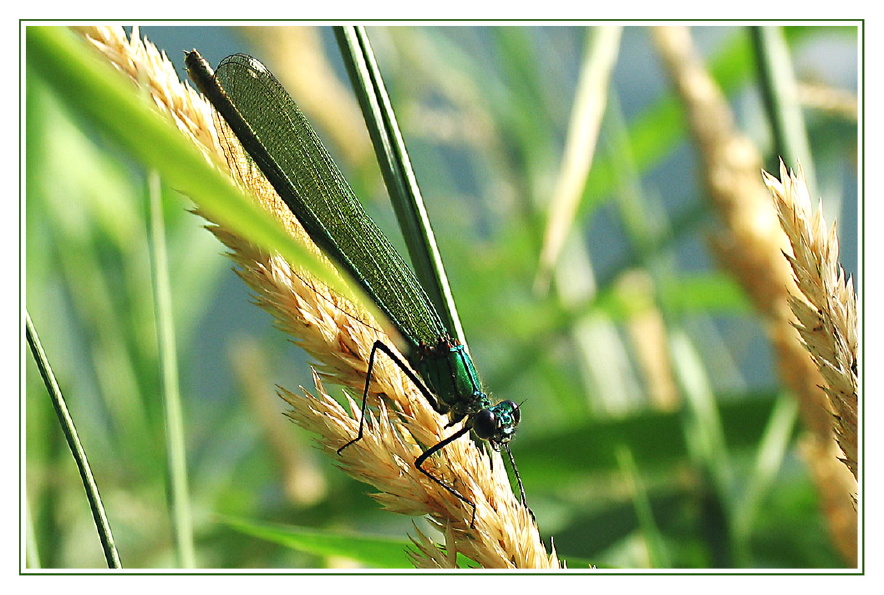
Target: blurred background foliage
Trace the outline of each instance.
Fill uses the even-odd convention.
[[[548,292],[534,289],[549,200],[558,173],[581,64],[595,30],[578,26],[370,27],[369,32],[421,185],[475,361],[492,395],[523,402],[523,423],[512,447],[542,534],[573,569],[591,564],[620,568],[839,568],[849,564],[833,543],[816,489],[797,448],[800,428],[793,403],[779,381],[762,325],[737,283],[719,269],[707,245],[718,224],[704,197],[695,151],[646,27],[624,28],[595,158],[571,234]],[[62,385],[100,487],[125,567],[164,568],[178,566],[167,494],[166,448],[150,263],[146,171],[72,111],[29,69],[27,79],[26,305]],[[163,200],[198,568],[350,567],[361,564],[408,567],[407,559],[380,555],[403,549],[416,520],[383,512],[360,485],[310,448],[310,437],[287,421],[273,387],[311,386],[309,362],[257,307],[185,197],[164,187]],[[182,50],[196,47],[213,65],[230,53],[249,52],[268,64],[301,104],[370,212],[398,246],[402,243],[330,29],[270,28],[142,27],[140,34],[166,51],[184,79]],[[858,257],[857,154],[858,35],[855,27],[788,27],[785,32],[802,95],[816,179],[811,195],[823,198],[828,221],[838,220],[844,268],[856,278]],[[28,565],[48,568],[99,568],[104,562],[82,488],[33,362],[27,361],[25,381]],[[698,26],[691,32],[735,112],[738,127],[758,145],[771,172],[779,172],[759,91],[756,58],[746,27]]]

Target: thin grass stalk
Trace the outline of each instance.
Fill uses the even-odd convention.
[[[618,27],[600,27],[586,30],[583,61],[573,103],[564,152],[553,191],[535,284],[535,291],[547,291],[551,284],[558,300],[565,311],[584,312],[582,305],[596,298],[598,287],[590,250],[572,231],[579,206],[594,159],[597,140],[607,104],[611,72],[617,59],[622,29]],[[589,372],[583,375],[585,393],[600,395],[620,395],[635,388],[629,375],[621,373],[627,360],[626,349],[613,324],[599,317],[583,317],[568,329],[584,366]],[[616,412],[623,406],[613,398],[600,397],[598,408]]]
[[[365,437],[338,456],[335,451],[357,434],[360,407],[346,394],[346,409],[325,391],[324,379],[362,394],[369,352],[376,339],[392,345],[381,324],[365,308],[341,296],[275,251],[268,251],[247,240],[208,213],[198,211],[210,221],[209,228],[229,249],[238,273],[253,291],[257,302],[275,317],[276,324],[315,358],[314,392],[279,390],[280,396],[293,406],[287,415],[316,435],[319,445],[355,478],[375,486],[381,492],[373,496],[389,510],[410,515],[428,515],[440,530],[447,530],[446,556],[455,550],[487,568],[559,568],[555,552],[547,554],[531,516],[512,493],[503,463],[498,456],[492,470],[488,455],[479,451],[469,440],[458,440],[427,463],[432,473],[455,483],[460,492],[476,504],[475,529],[470,529],[471,509],[414,468],[414,461],[421,452],[421,445],[434,444],[452,431],[396,366],[382,362],[375,366],[369,400],[378,407],[367,415]],[[113,63],[124,71],[137,64],[133,82],[146,81],[157,104],[185,128],[186,136],[198,142],[216,164],[227,163],[220,151],[215,124],[206,115],[211,109],[190,87],[164,76],[174,68],[148,43],[138,39],[137,30],[129,40],[121,29],[110,27],[80,28],[80,33]],[[236,180],[245,184],[258,204],[275,217],[290,234],[318,253],[281,199],[241,155],[222,167]],[[431,564],[422,557],[418,565]]]
[[[30,510],[30,506],[25,501],[25,513],[26,515],[24,528],[25,540],[25,566],[29,569],[37,569],[42,568],[42,564],[38,547],[36,536],[36,530]]]
[[[403,235],[416,275],[454,338],[466,345],[465,337],[441,257],[411,162],[367,34],[364,27],[335,27],[335,34],[354,90],[359,100],[381,171]]]
[[[40,340],[29,314],[25,311],[26,338],[51,400],[63,432],[81,477],[106,561],[109,568],[122,568],[111,529],[88,458],[80,440],[73,421]]]
[[[584,59],[578,81],[561,165],[552,195],[538,270],[535,280],[535,291],[543,292],[547,290],[560,254],[573,225],[593,161],[599,132],[607,101],[611,76],[619,51],[622,27],[606,26],[593,29],[591,36],[588,29]]]
[[[660,569],[671,568],[671,561],[667,551],[665,539],[655,520],[650,498],[646,489],[642,482],[641,475],[631,450],[622,445],[617,447],[615,455],[617,460],[618,468],[624,479],[630,493],[633,507],[644,542],[648,558],[646,568]]]
[[[733,115],[719,87],[709,75],[687,29],[682,27],[655,27],[653,32],[656,45],[684,107],[703,167],[701,171],[709,200],[720,216],[722,225],[712,242],[719,261],[740,282],[763,319],[774,350],[780,375],[797,400],[805,429],[801,442],[801,449],[818,490],[833,540],[849,565],[857,564],[857,518],[852,497],[856,481],[838,460],[841,452],[832,436],[831,412],[825,391],[820,388],[825,381],[799,339],[790,308],[790,296],[796,289],[788,263],[781,255],[790,246],[779,225],[776,212],[758,174],[762,168],[760,153],[752,143],[736,129]]]
[[[789,49],[781,26],[762,26],[748,28],[754,47],[759,76],[759,84],[773,137],[774,153],[792,163],[802,163],[805,175],[811,187],[816,187],[812,156],[810,146],[799,97],[799,87],[795,77]]]
[[[727,509],[734,506],[736,480],[721,415],[709,377],[698,352],[683,329],[671,324],[667,328],[669,350],[675,379],[680,392],[684,399],[685,423],[684,432],[691,460],[708,476],[718,506]],[[714,550],[713,567],[729,566],[745,567],[748,560],[748,552],[734,530],[732,518],[728,515],[706,514],[705,520],[726,544],[727,548]]]
[[[162,210],[162,192],[160,178],[153,170],[148,177],[149,212],[151,233],[151,267],[154,295],[156,329],[161,375],[162,397],[164,406],[167,453],[168,494],[179,565],[183,568],[196,568],[191,506],[188,482],[184,422],[179,384],[178,363],[172,307],[165,229]]]
[[[756,454],[753,469],[746,486],[740,495],[739,501],[733,520],[734,531],[740,540],[745,543],[752,537],[753,522],[773,484],[787,454],[798,415],[797,402],[785,395],[778,398]]]

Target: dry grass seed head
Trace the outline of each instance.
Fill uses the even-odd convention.
[[[460,551],[486,568],[559,568],[555,552],[547,554],[532,519],[512,494],[502,461],[498,456],[492,473],[487,455],[481,454],[468,439],[457,440],[427,462],[428,470],[449,482],[476,505],[476,528],[469,530],[470,508],[413,467],[422,445],[433,445],[452,431],[393,363],[381,363],[374,372],[369,398],[377,413],[369,413],[365,435],[338,458],[337,449],[356,435],[360,410],[348,396],[349,413],[324,391],[322,378],[349,388],[361,396],[370,349],[376,339],[394,344],[367,313],[303,274],[279,256],[266,253],[210,219],[209,229],[227,247],[240,275],[254,293],[256,302],[273,315],[277,325],[315,358],[318,372],[314,377],[316,393],[298,395],[280,388],[280,395],[293,407],[288,416],[315,434],[319,443],[347,472],[381,490],[375,497],[391,510],[412,515],[430,515],[439,526],[449,527],[448,549]],[[211,106],[188,86],[179,81],[174,66],[151,44],[140,39],[136,28],[129,39],[120,27],[81,27],[77,31],[137,84],[146,86],[158,107],[222,170],[232,167],[231,176],[248,190],[262,206],[277,217],[291,234],[312,246],[293,215],[261,176],[251,174],[248,159],[224,156]]]
[[[833,428],[840,447],[844,453],[844,462],[856,479],[858,472],[857,419],[857,392],[858,388],[857,357],[858,341],[856,303],[852,279],[847,278],[839,262],[839,245],[835,225],[828,229],[822,213],[822,204],[814,211],[807,186],[799,165],[796,172],[789,171],[781,160],[779,180],[763,171],[764,180],[774,199],[781,225],[789,240],[792,254],[785,253],[800,294],[789,297],[789,304],[796,318],[794,325],[826,384],[824,388],[834,413]]]

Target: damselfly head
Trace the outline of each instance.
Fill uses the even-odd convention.
[[[498,450],[500,444],[505,444],[511,440],[520,421],[520,410],[518,404],[510,400],[506,400],[483,409],[474,414],[472,418],[472,429],[476,436],[489,442],[494,449]]]

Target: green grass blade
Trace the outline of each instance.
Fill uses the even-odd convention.
[[[28,59],[70,107],[84,114],[146,166],[155,168],[172,187],[188,196],[228,227],[245,238],[266,249],[279,252],[291,262],[295,262],[340,293],[349,297],[374,313],[379,313],[375,306],[353,282],[344,281],[332,267],[317,257],[286,233],[282,226],[254,202],[245,197],[230,179],[211,167],[191,143],[166,119],[154,110],[147,100],[134,92],[132,85],[96,56],[65,27],[27,27]]]
[[[774,142],[774,152],[792,168],[800,162],[809,188],[817,188],[809,140],[798,95],[798,86],[792,66],[789,50],[782,27],[770,26],[748,28],[757,57],[757,64],[762,95],[772,131]]]
[[[172,307],[165,229],[162,210],[162,191],[159,176],[154,171],[148,176],[152,257],[152,271],[155,305],[155,312],[161,373],[162,395],[164,403],[169,483],[169,496],[179,563],[182,568],[192,568],[196,566],[195,559],[192,518],[187,473],[184,421],[183,416],[179,383],[178,362]]]
[[[122,566],[115,544],[111,528],[86,454],[80,440],[64,399],[29,314],[25,312],[26,335],[27,340],[56,412],[62,430],[65,436],[81,477],[105,557],[109,568],[121,568]]]
[[[743,494],[735,508],[733,525],[736,538],[741,547],[748,551],[750,546],[751,531],[759,514],[762,504],[767,496],[786,457],[798,416],[798,406],[794,398],[784,394],[777,398],[763,436],[758,447],[752,472]]]
[[[398,569],[413,568],[405,551],[412,543],[406,539],[397,539],[373,535],[335,532],[251,521],[231,518],[223,518],[222,522],[242,533],[304,552],[320,556],[331,556],[348,558],[376,568]]]
[[[645,540],[649,559],[649,568],[669,568],[671,563],[665,547],[665,542],[660,530],[655,521],[649,496],[641,480],[639,470],[631,453],[628,449],[621,447],[616,450],[616,455],[622,472],[625,477],[632,495],[632,500],[638,522]]]

